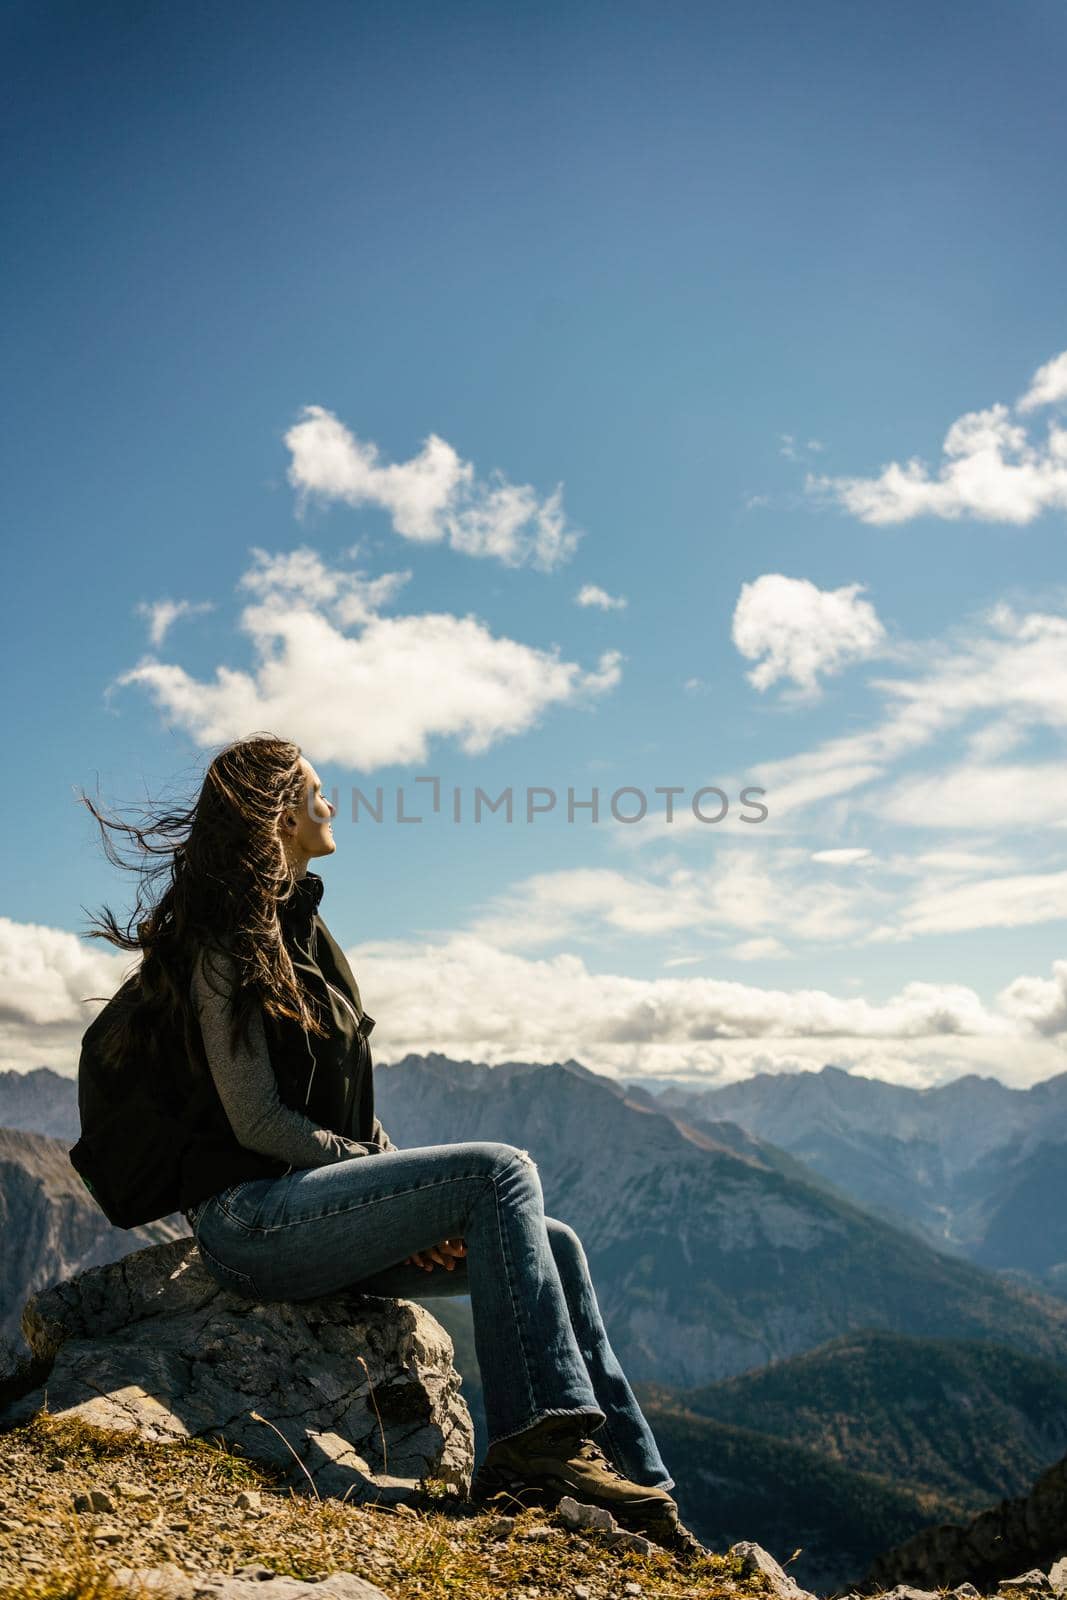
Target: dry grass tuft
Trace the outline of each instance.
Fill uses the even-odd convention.
[[[187,1572],[232,1571],[251,1562],[306,1581],[346,1570],[377,1584],[394,1600],[495,1600],[521,1592],[547,1600],[568,1600],[582,1584],[592,1600],[619,1600],[628,1582],[639,1583],[642,1600],[740,1600],[767,1594],[762,1578],[740,1579],[736,1559],[714,1555],[686,1570],[659,1548],[648,1554],[612,1550],[599,1533],[571,1534],[552,1513],[527,1508],[501,1533],[496,1512],[479,1512],[440,1481],[427,1480],[415,1506],[367,1505],[297,1493],[276,1473],[213,1441],[151,1442],[132,1432],[103,1429],[77,1418],[44,1412],[0,1438],[0,1469],[7,1484],[5,1516],[18,1524],[18,1532],[0,1532],[0,1600],[145,1600],[145,1586],[123,1587],[110,1574],[118,1567],[148,1568],[172,1561]],[[73,1511],[72,1494],[105,1489],[114,1509],[100,1513]],[[236,1504],[241,1489],[260,1491],[260,1507],[243,1511]],[[143,1502],[122,1496],[122,1484],[151,1491]]]

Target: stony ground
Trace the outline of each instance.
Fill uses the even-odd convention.
[[[390,1600],[468,1600],[505,1596],[520,1600],[631,1600],[696,1600],[722,1596],[737,1600],[769,1592],[761,1576],[742,1577],[736,1557],[710,1556],[685,1569],[666,1551],[611,1548],[611,1534],[565,1529],[558,1514],[526,1509],[513,1519],[481,1513],[431,1483],[420,1507],[362,1507],[280,1489],[267,1472],[240,1456],[203,1441],[163,1445],[40,1413],[29,1423],[0,1437],[0,1600],[116,1600],[132,1591],[108,1579],[115,1568],[157,1568],[169,1562],[187,1572],[267,1577],[275,1572],[314,1581],[336,1571],[348,1571],[379,1585]]]

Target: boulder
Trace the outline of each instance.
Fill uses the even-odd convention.
[[[984,1592],[1011,1587],[1013,1575],[1019,1588],[1038,1593],[1033,1584],[1034,1568],[1042,1573],[1067,1553],[1067,1457],[1043,1472],[1027,1495],[1003,1500],[963,1525],[943,1524],[920,1531],[902,1545],[879,1556],[857,1588],[865,1593],[882,1592],[894,1584],[913,1584],[926,1588],[973,1584]],[[1055,1584],[1050,1582],[1044,1592],[1055,1592]]]
[[[741,1574],[745,1577],[761,1575],[776,1600],[814,1600],[808,1591],[803,1590],[766,1549],[752,1541],[741,1541],[731,1546],[728,1553],[740,1559]]]
[[[22,1314],[22,1330],[36,1360],[52,1364],[43,1384],[13,1400],[0,1415],[0,1427],[12,1427],[41,1409],[160,1441],[194,1438],[217,1441],[281,1471],[294,1488],[363,1501],[402,1502],[417,1493],[422,1477],[440,1478],[465,1493],[473,1465],[473,1430],[448,1334],[420,1303],[344,1292],[306,1302],[257,1302],[223,1287],[206,1271],[193,1238],[155,1245],[68,1278],[28,1300]]]

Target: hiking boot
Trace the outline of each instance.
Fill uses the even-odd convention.
[[[713,1553],[699,1541],[696,1537],[679,1519],[676,1504],[672,1516],[669,1511],[667,1517],[658,1524],[650,1522],[641,1531],[649,1538],[674,1555],[681,1564],[686,1565],[709,1556]]]
[[[640,1485],[625,1478],[571,1417],[546,1417],[529,1429],[491,1445],[471,1484],[471,1500],[491,1500],[503,1513],[511,1513],[532,1505],[554,1510],[563,1495],[608,1510],[620,1526],[671,1547],[677,1541],[680,1555],[692,1536],[678,1523],[677,1506],[665,1489]]]

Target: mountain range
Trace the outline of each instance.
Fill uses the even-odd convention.
[[[489,1138],[525,1146],[538,1163],[547,1211],[574,1226],[583,1241],[614,1347],[630,1376],[689,1388],[789,1357],[850,1331],[873,1328],[928,1337],[986,1339],[1053,1361],[1067,1358],[1067,1304],[934,1248],[918,1236],[870,1214],[803,1169],[783,1166],[780,1152],[734,1126],[684,1119],[632,1098],[624,1087],[571,1061],[549,1065],[510,1063],[492,1067],[431,1055],[409,1057],[376,1070],[378,1110],[391,1135],[401,1145]]]
[[[726,1120],[788,1152],[872,1212],[916,1232],[938,1247],[989,1267],[1017,1272],[1053,1291],[1067,1293],[1067,1071],[1024,1090],[1008,1088],[996,1079],[970,1074],[937,1088],[918,1090],[858,1076],[828,1064],[818,1072],[760,1074],[737,1084],[703,1090],[670,1084],[656,1095],[643,1085],[628,1085],[633,1097],[701,1124]]]
[[[787,1361],[698,1390],[672,1392],[659,1385],[638,1385],[638,1397],[685,1497],[689,1520],[702,1538],[725,1550],[733,1528],[777,1551],[802,1546],[794,1570],[801,1583],[816,1589],[855,1584],[876,1556],[934,1523],[963,1523],[991,1503],[1026,1493],[1035,1478],[1067,1452],[1067,1369],[995,1345],[876,1332],[845,1336]]]
[[[80,1270],[115,1260],[147,1244],[161,1242],[189,1231],[182,1217],[166,1219],[130,1231],[111,1226],[68,1161],[68,1142],[26,1130],[0,1126],[0,1293],[0,1343],[4,1348],[0,1366],[10,1365],[12,1356],[26,1351],[19,1327],[21,1308],[29,1295]]]
[[[584,1244],[614,1347],[631,1378],[691,1388],[793,1356],[845,1333],[871,1328],[926,1337],[982,1339],[1050,1360],[1067,1359],[1067,1304],[933,1247],[918,1235],[871,1214],[767,1140],[732,1123],[685,1116],[571,1061],[546,1065],[515,1062],[492,1067],[435,1055],[411,1056],[376,1069],[377,1111],[400,1146],[491,1138],[527,1147],[538,1164],[548,1212],[574,1225]],[[74,1081],[33,1073],[0,1075],[0,1125],[41,1113],[51,1126],[77,1132]],[[29,1145],[36,1173],[18,1188],[24,1210],[31,1190],[71,1236],[61,1255],[68,1264],[80,1248],[78,1179],[60,1175],[66,1151]],[[977,1149],[988,1136],[976,1131],[971,1140]]]
[[[524,1146],[537,1161],[548,1212],[571,1223],[582,1238],[612,1343],[636,1389],[678,1483],[682,1514],[709,1545],[754,1537],[784,1556],[803,1546],[791,1570],[810,1587],[848,1583],[880,1552],[935,1522],[959,1521],[992,1500],[1018,1492],[1067,1449],[1067,1304],[945,1248],[924,1217],[880,1197],[878,1216],[846,1192],[863,1170],[862,1152],[882,1148],[881,1178],[890,1190],[930,1180],[930,1152],[946,1149],[937,1171],[977,1178],[1008,1149],[1030,1148],[1033,1103],[1012,1090],[1010,1127],[998,1091],[981,1078],[932,1104],[901,1091],[827,1070],[787,1089],[798,1098],[791,1117],[765,1083],[729,1109],[673,1086],[661,1095],[594,1074],[577,1062],[494,1066],[414,1054],[376,1069],[376,1110],[400,1147],[488,1138]],[[186,1230],[180,1217],[132,1231],[111,1229],[68,1164],[67,1151],[79,1129],[75,1081],[41,1068],[28,1074],[0,1073],[0,1226],[6,1244],[0,1278],[0,1325],[10,1336],[28,1293],[74,1271]],[[481,1450],[486,1439],[468,1299],[426,1301],[452,1335]],[[835,1138],[853,1159],[808,1166],[812,1147],[829,1151]],[[746,1121],[768,1125],[794,1148],[784,1149]]]

